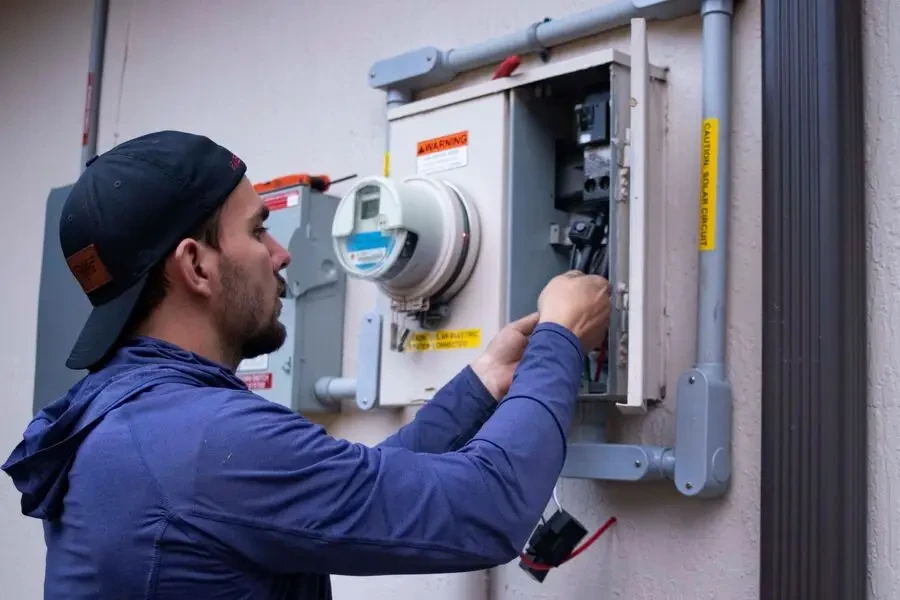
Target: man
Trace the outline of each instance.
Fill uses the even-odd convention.
[[[60,219],[60,242],[70,269],[95,306],[66,364],[91,371],[63,397],[38,414],[3,467],[22,494],[22,513],[43,520],[47,550],[45,596],[49,598],[189,598],[330,599],[329,574],[365,575],[466,571],[493,567],[514,560],[541,515],[564,460],[565,442],[582,370],[584,348],[594,347],[605,333],[610,308],[606,281],[573,273],[552,280],[540,296],[536,314],[503,328],[478,359],[449,382],[410,424],[374,449],[334,438],[301,416],[252,394],[233,373],[240,360],[276,350],[286,337],[278,318],[285,282],[279,275],[292,258],[265,230],[266,208],[246,178],[242,160],[203,136],[163,131],[126,142],[93,160],[74,186]]]

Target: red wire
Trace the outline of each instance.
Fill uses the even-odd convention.
[[[509,77],[521,64],[521,58],[517,55],[511,55],[504,60],[498,67],[493,74],[492,79],[495,80],[501,78]]]
[[[562,561],[561,565],[573,559],[588,548],[610,527],[617,522],[616,517],[610,517],[595,533],[577,548],[567,557]],[[520,553],[520,559],[525,565],[532,569],[542,571],[549,571],[554,566],[536,563],[528,558],[524,553]]]

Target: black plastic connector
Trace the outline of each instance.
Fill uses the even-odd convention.
[[[568,236],[575,250],[569,267],[587,274],[595,271],[596,267],[595,262],[602,248],[605,234],[605,226],[591,221],[578,221],[570,228]]]
[[[550,571],[548,567],[558,567],[566,561],[578,544],[588,532],[581,523],[567,512],[559,510],[550,519],[540,525],[531,536],[524,554],[528,562],[520,559],[519,566],[538,582],[542,583]],[[535,568],[534,565],[540,565],[546,568]]]

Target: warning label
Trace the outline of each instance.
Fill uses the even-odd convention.
[[[296,191],[277,194],[269,197],[264,200],[265,204],[270,211],[274,211],[298,205],[299,201],[300,193]]]
[[[239,376],[250,390],[270,389],[272,386],[272,382],[273,378],[272,373],[253,373],[251,374],[240,374]]]
[[[481,344],[481,329],[464,329],[462,330],[441,330],[434,332],[418,332],[413,335],[405,348],[410,351],[419,351],[472,349],[479,348]]]
[[[461,131],[456,133],[417,142],[417,174],[431,174],[465,166],[468,161],[468,131]]]
[[[714,251],[716,244],[717,177],[718,155],[718,119],[714,118],[704,119],[702,126],[701,149],[700,215],[699,234],[699,251]]]

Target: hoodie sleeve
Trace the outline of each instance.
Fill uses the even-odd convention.
[[[275,572],[347,575],[371,575],[455,572],[488,568],[509,562],[518,555],[546,505],[565,458],[565,443],[582,371],[582,355],[578,341],[569,331],[554,325],[540,325],[533,334],[509,393],[493,415],[459,451],[440,454],[418,453],[402,447],[370,447],[333,438],[321,428],[289,410],[246,393],[236,393],[206,429],[197,468],[191,505],[179,511],[180,524],[225,559],[244,561]]]
[[[472,369],[469,365],[436,393],[430,401],[417,411],[415,419],[379,445],[380,448],[397,447],[423,453],[443,453],[457,450],[472,437],[493,413],[497,406],[497,402]]]

